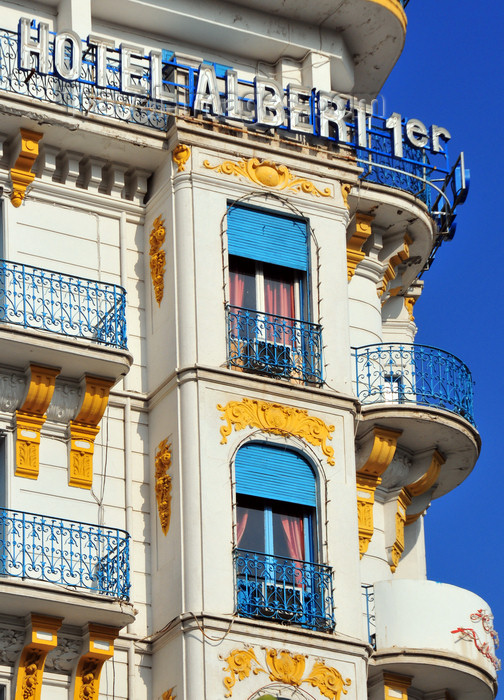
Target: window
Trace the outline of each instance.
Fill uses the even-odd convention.
[[[305,221],[260,210],[236,206],[231,208],[228,217],[229,275],[228,335],[228,362],[232,366],[281,378],[299,378],[312,383],[321,383],[321,348],[320,327],[309,322],[310,313],[308,275],[308,249],[307,226]]]
[[[260,617],[282,622],[290,622],[314,629],[328,629],[332,628],[331,572],[329,568],[318,563],[317,539],[316,488],[315,476],[307,460],[297,452],[274,445],[254,442],[246,444],[238,452],[236,458],[236,544],[235,556],[237,587],[237,609],[245,617]]]

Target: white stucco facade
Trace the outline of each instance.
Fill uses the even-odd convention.
[[[472,384],[466,367],[447,352],[416,346],[413,307],[420,296],[429,255],[446,239],[463,192],[448,196],[440,214],[424,164],[426,151],[443,158],[442,135],[411,119],[400,132],[373,115],[370,107],[403,48],[407,16],[400,0],[357,0],[308,6],[295,2],[169,2],[54,0],[24,4],[0,0],[0,185],[3,189],[0,283],[0,653],[0,698],[19,700],[261,700],[391,700],[493,700],[496,693],[496,665],[491,610],[475,593],[426,580],[424,517],[430,502],[456,487],[476,465],[481,442],[472,417]]]

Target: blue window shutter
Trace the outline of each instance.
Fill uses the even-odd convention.
[[[304,220],[285,216],[266,211],[237,206],[233,206],[229,209],[227,217],[227,229],[229,254],[264,262],[304,271],[308,270],[308,253],[307,224]]]
[[[245,445],[238,451],[235,462],[236,480],[236,491],[240,494],[258,497],[316,507],[316,487],[315,476],[308,462],[298,453],[281,447],[253,442]]]

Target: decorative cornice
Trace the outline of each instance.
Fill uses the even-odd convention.
[[[231,697],[237,680],[241,681],[249,677],[252,671],[255,676],[261,673],[268,674],[271,681],[278,682],[297,687],[306,684],[318,689],[322,695],[330,700],[339,700],[341,693],[347,694],[347,687],[351,685],[351,678],[344,679],[338,670],[333,667],[326,666],[324,662],[318,661],[314,663],[310,673],[305,676],[306,655],[296,654],[283,650],[265,649],[265,667],[260,664],[253,648],[233,649],[227,657],[219,657],[228,664],[223,670],[230,673],[225,677],[223,682],[227,690],[225,697]]]
[[[189,146],[183,144],[179,144],[173,149],[172,156],[173,160],[177,166],[177,172],[185,171],[185,165],[189,158],[191,154],[191,150]]]
[[[56,378],[61,371],[56,368],[48,368],[31,364],[28,371],[29,375],[27,395],[20,409],[16,411],[16,466],[15,475],[27,478],[37,479],[39,471],[39,458],[40,430],[46,419],[46,412],[53,396]]]
[[[32,183],[35,178],[35,173],[31,172],[32,168],[39,153],[39,148],[38,143],[42,138],[43,134],[22,128],[20,129],[21,143],[20,152],[13,166],[10,170],[10,174],[13,188],[10,198],[13,205],[16,208],[20,206],[25,196],[27,187]]]
[[[171,465],[171,444],[168,443],[168,439],[164,439],[159,443],[155,458],[155,490],[158,508],[158,512],[162,530],[165,536],[168,533],[171,515],[171,502],[172,478],[167,472]]]
[[[164,243],[166,231],[162,217],[158,216],[154,221],[150,236],[150,265],[151,277],[156,300],[159,306],[164,293],[164,277],[166,260],[165,251],[161,249],[161,245]]]
[[[359,535],[359,550],[361,559],[368,548],[374,532],[374,522],[373,511],[375,490],[381,481],[381,476],[389,466],[395,454],[398,439],[402,431],[395,431],[379,427],[375,427],[369,436],[367,442],[372,439],[371,449],[365,463],[358,471],[356,476]]]
[[[222,174],[232,176],[245,177],[254,184],[271,189],[286,190],[297,193],[310,194],[317,197],[330,197],[332,193],[331,188],[327,187],[322,190],[318,189],[312,182],[305,178],[293,175],[286,165],[279,165],[269,160],[261,160],[257,158],[249,158],[235,162],[227,160],[217,165],[211,165],[207,159],[203,163],[204,167]]]
[[[57,647],[57,634],[62,622],[62,618],[49,617],[32,613],[30,619],[30,628],[28,632],[29,641],[22,650],[17,673],[15,700],[40,700],[45,662],[48,652]]]
[[[348,282],[354,276],[357,265],[365,258],[365,253],[361,250],[364,244],[372,233],[371,221],[375,218],[371,215],[356,212],[355,217],[351,224],[352,228],[349,231],[349,238],[347,242],[347,270]]]
[[[110,389],[115,381],[90,376],[86,376],[83,401],[79,412],[75,420],[69,422],[71,443],[70,452],[69,477],[69,485],[81,488],[90,489],[92,485],[94,441],[99,431],[98,425],[105,411],[108,401]]]
[[[75,678],[73,700],[98,700],[99,694],[100,675],[104,663],[114,655],[114,642],[119,633],[119,629],[89,623],[85,641],[86,652],[81,657],[78,663]]]
[[[230,401],[224,406],[218,404],[217,409],[225,414],[220,418],[227,423],[220,428],[222,437],[221,444],[226,444],[233,427],[238,431],[248,426],[258,428],[266,432],[278,435],[293,435],[305,440],[312,445],[319,447],[327,458],[328,464],[334,465],[334,449],[325,442],[332,439],[333,425],[328,425],[319,418],[309,415],[306,410],[274,403],[244,398],[240,401]]]

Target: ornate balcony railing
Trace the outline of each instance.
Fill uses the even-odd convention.
[[[369,584],[364,584],[361,586],[366,620],[367,635],[369,643],[373,648],[376,648],[376,620],[375,611],[374,590],[374,586]]]
[[[76,589],[83,589],[114,598],[128,600],[130,587],[129,570],[129,534],[120,530],[46,516],[0,508],[0,576],[36,580],[65,586]]]
[[[237,601],[237,611],[241,616],[259,618],[297,625],[314,630],[329,631],[335,627],[332,594],[332,568],[323,565],[251,552],[237,549],[235,553],[235,562]]]
[[[125,291],[121,286],[66,275],[40,268],[4,260],[0,260],[0,323],[16,324],[27,328],[52,332],[73,337],[92,340],[98,343],[126,349]]]
[[[228,364],[231,366],[281,379],[297,379],[308,384],[321,384],[323,380],[322,371],[322,350],[321,327],[316,324],[284,317],[272,315],[230,305],[227,310],[228,346]]]
[[[354,348],[356,392],[361,403],[366,405],[382,403],[405,404],[419,404],[443,409],[457,414],[474,424],[473,409],[473,383],[471,373],[464,363],[456,357],[442,350],[432,347],[413,344],[393,344],[385,343]]]

